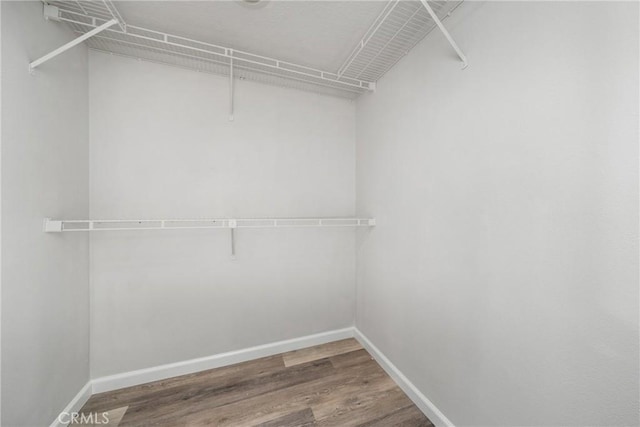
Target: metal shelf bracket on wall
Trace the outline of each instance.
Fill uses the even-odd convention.
[[[126,25],[119,13],[110,0],[95,1],[97,10],[102,12],[104,15],[110,17],[106,21],[99,25],[96,17],[91,17],[91,23],[94,28],[86,32],[75,39],[69,42],[47,54],[31,62],[28,69],[30,74],[34,74],[36,68],[41,65],[94,36],[116,25],[126,34]],[[59,7],[45,3],[43,6],[43,15],[46,20],[61,21],[61,13]]]
[[[43,231],[47,233],[76,232],[118,231],[141,230],[168,230],[191,229],[229,229],[231,234],[231,254],[234,258],[236,254],[236,229],[241,228],[299,228],[372,227],[376,225],[376,220],[372,218],[344,217],[328,217],[324,218],[252,218],[232,219],[228,218],[212,219],[129,219],[107,220],[57,220],[45,217],[43,224]]]
[[[29,73],[34,75],[35,68],[52,59],[97,34],[119,23],[114,19],[105,23],[82,35],[49,53],[34,61],[29,64]]]
[[[343,63],[337,74],[344,77],[376,82],[431,32],[439,28],[452,44],[466,65],[466,58],[450,36],[442,24],[463,2],[462,0],[390,0]],[[368,89],[373,91],[376,87],[370,85]]]
[[[463,65],[462,64],[462,69],[464,69],[468,66],[468,62],[466,56],[459,47],[455,41],[445,27],[432,8],[429,4],[427,0],[420,0],[423,5],[431,17],[443,34],[461,60]]]
[[[230,98],[230,112],[229,121],[234,121],[234,78],[233,73],[234,69],[233,56],[233,50],[230,50],[229,69],[229,76]]]
[[[235,220],[229,220],[229,224],[231,241],[231,257],[235,259],[236,252],[235,249],[235,230],[237,227],[237,221]]]

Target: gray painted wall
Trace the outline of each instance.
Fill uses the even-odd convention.
[[[358,242],[357,326],[455,425],[638,425],[638,92],[638,2],[466,2],[445,23],[469,57],[470,67],[463,71],[441,33],[434,31],[378,83],[377,92],[360,97],[357,107],[357,212],[377,217],[377,228]]]
[[[92,52],[90,56],[91,218],[164,218],[353,216],[355,208],[355,105],[350,101],[238,80],[235,86],[235,121],[229,122],[229,91],[227,78]],[[355,231],[351,229],[301,229],[237,230],[237,259],[231,259],[229,230],[138,231],[91,234],[92,327],[91,333],[92,373],[93,378],[185,360],[351,326],[355,315]]]
[[[88,133],[88,81],[87,50],[83,45],[46,64],[32,77],[27,70],[29,62],[71,40],[74,35],[58,23],[43,21],[41,2],[2,2],[2,316],[2,426],[49,425],[89,379],[89,303],[88,236],[80,234],[53,235],[42,233],[42,219],[47,216],[69,218],[87,216],[89,204]]]

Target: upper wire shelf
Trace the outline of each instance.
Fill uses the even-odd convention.
[[[109,28],[86,40],[89,48],[114,54],[206,72],[229,76],[232,66],[234,77],[353,99],[361,93],[374,88],[374,84],[369,81],[339,75],[335,73],[304,66],[281,60],[166,33],[126,24],[128,25]],[[65,22],[78,34],[84,34],[114,18],[108,3],[101,0],[83,1],[75,1],[62,0],[48,3],[59,8],[59,20]]]
[[[57,1],[46,1],[47,4],[61,8],[70,12],[106,21],[113,19],[118,20],[118,25],[121,31],[126,32],[126,23],[111,0],[59,0]]]
[[[126,24],[111,0],[44,0],[58,10],[55,19],[65,22],[79,35],[93,36],[85,40],[90,49],[199,71],[228,76],[352,99],[367,91],[375,89],[375,82],[380,78],[428,34],[441,23],[437,22],[445,19],[461,4],[463,0],[390,0],[337,72],[326,71],[300,65],[285,61],[149,29]],[[118,25],[109,26],[108,21],[116,20]]]
[[[437,24],[420,1],[408,0],[391,0],[376,19],[364,36],[343,64],[338,72],[339,76],[376,82],[430,32],[437,27]],[[435,1],[429,0],[428,3],[441,21],[446,19],[463,1]]]

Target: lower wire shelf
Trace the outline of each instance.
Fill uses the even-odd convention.
[[[229,229],[231,233],[231,256],[235,259],[235,230],[241,228],[268,228],[305,227],[309,228],[330,227],[373,227],[376,223],[374,218],[332,218],[242,218],[200,219],[128,219],[106,220],[57,220],[49,218],[44,218],[43,231],[48,233],[109,231],[138,230],[166,230],[189,229]]]
[[[201,219],[123,219],[101,220],[60,220],[45,218],[43,228],[43,232],[79,232],[102,231],[135,230],[202,229],[268,228],[297,227],[371,227],[375,225],[375,218],[348,218],[340,217],[336,218],[328,217],[326,218],[235,218]]]

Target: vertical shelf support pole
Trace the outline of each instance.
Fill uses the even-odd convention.
[[[236,254],[235,245],[235,230],[237,227],[237,221],[234,219],[229,219],[228,222],[228,227],[230,228],[231,238],[231,253],[232,259],[235,259]]]
[[[443,34],[455,51],[461,60],[463,64],[462,69],[464,69],[468,66],[468,62],[466,56],[462,51],[457,44],[453,39],[438,17],[429,4],[427,0],[420,0],[423,5],[429,14]]]
[[[233,121],[234,119],[234,85],[233,66],[234,68],[233,61],[233,51],[231,48],[229,52],[231,56],[230,58],[229,71],[230,98],[230,112],[229,121]]]
[[[35,69],[35,68],[61,54],[84,41],[85,40],[101,32],[114,25],[118,24],[118,20],[113,19],[86,33],[67,43],[59,48],[40,58],[34,61],[29,64],[29,71],[32,75]]]

